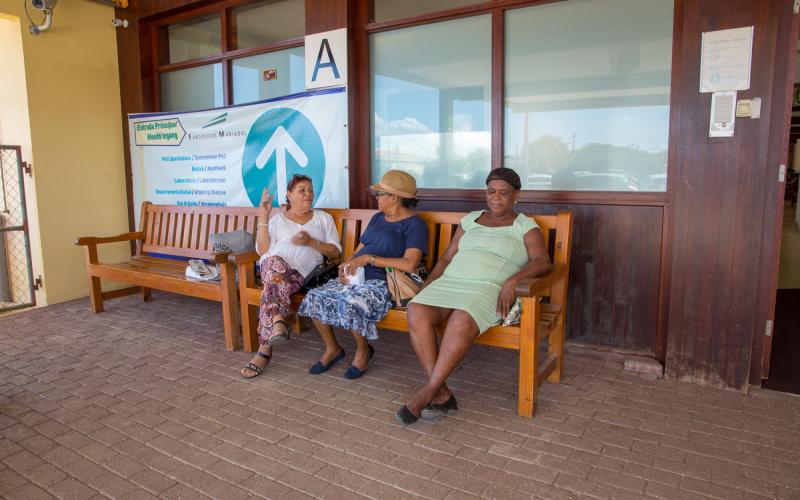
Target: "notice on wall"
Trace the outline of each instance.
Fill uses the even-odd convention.
[[[129,131],[135,207],[145,200],[158,204],[201,206],[258,206],[265,186],[273,193],[275,206],[285,203],[287,182],[294,173],[311,177],[315,191],[313,207],[346,208],[348,204],[348,174],[347,96],[344,87],[303,93],[247,105],[184,113],[129,114]]]
[[[702,33],[700,92],[714,92],[736,90],[745,90],[750,88],[751,62],[754,27],[746,27],[706,32]]]
[[[734,133],[736,99],[737,91],[726,91],[724,92],[716,92],[712,94],[711,110],[709,132],[709,137],[732,137]]]

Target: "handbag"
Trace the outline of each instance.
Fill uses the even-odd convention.
[[[254,237],[251,233],[242,230],[210,234],[209,239],[214,252],[231,252],[236,253],[255,250]]]
[[[408,303],[419,291],[424,281],[424,267],[420,267],[417,273],[409,273],[390,267],[386,267],[387,284],[395,307],[402,308],[406,307]]]
[[[301,288],[302,293],[306,293],[311,289],[316,288],[324,284],[333,279],[338,278],[338,263],[329,261],[325,261],[317,266],[307,275]]]

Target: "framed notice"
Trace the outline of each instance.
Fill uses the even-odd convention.
[[[754,27],[746,27],[706,32],[702,33],[700,92],[716,92],[749,89],[750,83],[752,48]]]

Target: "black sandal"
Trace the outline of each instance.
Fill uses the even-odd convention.
[[[283,343],[288,341],[290,336],[290,332],[289,325],[283,320],[278,320],[273,323],[273,331],[275,326],[279,324],[283,324],[285,328],[285,332],[276,333],[270,336],[267,341],[267,346],[271,347],[277,344]]]
[[[248,376],[241,373],[242,377],[246,379],[254,378],[261,375],[266,365],[263,367],[259,366],[252,362],[248,362],[243,369],[248,369],[256,373],[254,375]],[[258,351],[255,355],[264,359],[268,362],[271,358],[271,354],[263,353],[265,352]]]

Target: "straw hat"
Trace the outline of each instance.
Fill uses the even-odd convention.
[[[404,198],[415,198],[417,191],[416,182],[413,176],[401,170],[390,170],[385,173],[380,181],[370,187],[375,190],[386,192]]]

